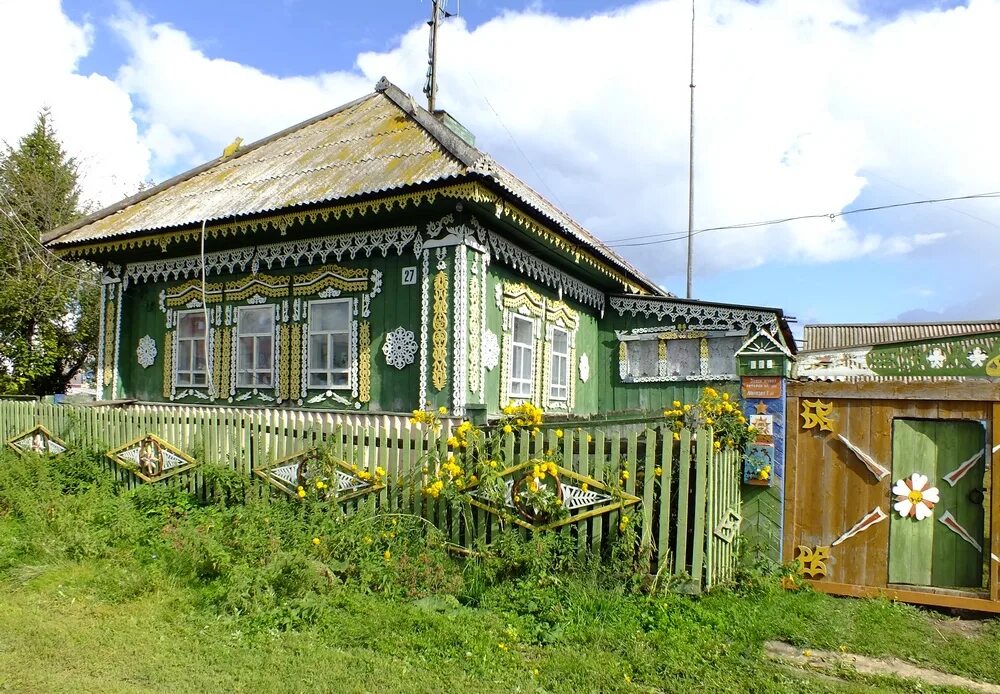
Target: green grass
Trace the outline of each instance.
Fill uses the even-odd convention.
[[[904,658],[925,666],[1000,684],[1000,626],[990,621],[969,636],[938,614],[883,601],[839,600],[811,592],[788,593],[777,590],[777,578],[745,573],[741,587],[697,598],[635,594],[615,569],[573,565],[550,538],[528,543],[509,538],[493,559],[467,565],[447,557],[430,534],[403,519],[372,516],[344,519],[326,509],[306,509],[284,502],[200,507],[170,490],[150,489],[124,493],[84,459],[51,464],[0,457],[0,691],[252,692],[513,692],[647,691],[764,692],[946,691],[891,678],[864,678],[842,671],[838,679],[778,665],[763,658],[763,642],[780,638],[798,646]]]

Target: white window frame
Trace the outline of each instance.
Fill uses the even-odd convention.
[[[508,379],[508,397],[517,400],[530,400],[534,394],[534,381],[535,335],[536,327],[534,319],[512,312],[510,331],[510,363]],[[518,349],[522,351],[522,363],[528,363],[531,374],[527,380],[515,375],[515,363],[514,356]],[[516,329],[517,321],[525,321],[530,326],[531,334],[529,341],[525,343],[516,341]],[[521,387],[527,385],[527,393],[521,393]],[[515,392],[515,382],[519,386]],[[526,354],[528,361],[523,360]]]
[[[273,305],[266,305],[237,306],[236,326],[237,342],[237,360],[236,389],[270,389],[276,387],[274,367],[277,345],[275,330],[277,323]],[[270,331],[255,333],[243,333],[242,320],[243,313],[252,311],[264,311],[269,315],[271,323]],[[261,368],[257,363],[258,351],[258,342],[263,338],[271,339],[271,356],[265,368]],[[258,368],[248,368],[242,361],[243,352],[240,347],[243,338],[253,338],[253,360]],[[267,373],[270,377],[270,382],[265,383],[259,382],[259,375]],[[241,380],[245,374],[251,374],[250,383],[246,383]]]
[[[185,337],[181,336],[181,327],[184,320],[187,316],[201,316],[204,320],[205,316],[204,309],[181,310],[176,313],[175,354],[173,369],[173,376],[176,387],[193,388],[209,388],[209,344],[212,336],[210,322],[206,320],[206,330],[201,336]],[[190,368],[181,369],[180,361],[180,345],[185,342],[192,342],[191,361],[186,365]],[[196,347],[198,342],[202,343],[205,360],[205,370],[192,369],[196,354]],[[204,382],[196,383],[194,378],[195,374],[204,374]],[[188,375],[188,382],[182,382],[181,373]]]
[[[549,390],[549,400],[556,402],[568,402],[570,392],[570,359],[572,351],[570,331],[562,327],[552,325],[549,347],[550,358],[549,363],[549,382],[547,386]],[[555,383],[555,366],[557,358],[563,359],[564,366],[563,371],[565,380],[561,383]],[[565,352],[556,352],[555,347],[555,337],[557,332],[565,335]],[[555,388],[562,388],[562,395],[555,394]]]
[[[312,390],[350,390],[354,387],[355,371],[353,366],[355,361],[354,351],[355,341],[352,333],[355,327],[355,323],[353,319],[354,299],[350,298],[315,300],[309,302],[307,343],[308,347],[308,356],[305,364],[307,389]],[[314,335],[327,335],[329,348],[329,336],[342,333],[347,336],[347,347],[348,351],[347,366],[343,369],[315,369],[311,368],[312,350],[312,339]],[[314,310],[317,305],[345,304],[348,310],[346,328],[342,331],[318,331],[314,329]],[[347,373],[347,384],[335,385],[329,384],[331,374]],[[311,376],[315,373],[327,374],[327,385],[313,385]],[[332,355],[333,351],[328,349],[328,354]]]

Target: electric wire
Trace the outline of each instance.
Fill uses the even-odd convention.
[[[780,225],[790,222],[817,219],[826,219],[831,221],[852,215],[906,207],[956,201],[995,198],[1000,197],[1000,191],[949,197],[933,198],[850,209],[834,213],[820,213],[785,217],[769,220],[701,228],[693,231],[692,236],[715,231],[746,229]],[[686,239],[688,232],[664,232],[627,237],[621,237],[605,244],[612,248],[638,247],[662,244]],[[622,243],[629,241],[639,241],[636,243]]]

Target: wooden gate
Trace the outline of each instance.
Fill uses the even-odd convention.
[[[946,588],[980,588],[983,584],[984,499],[983,488],[986,453],[985,427],[979,422],[912,419],[895,419],[893,425],[892,480],[912,479],[914,473],[928,477],[926,486],[938,489],[939,502],[935,503],[930,517],[920,520],[894,512],[891,517],[889,545],[889,583]]]

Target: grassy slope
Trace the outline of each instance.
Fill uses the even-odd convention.
[[[721,594],[698,601],[682,598],[653,601],[613,595],[576,584],[559,588],[564,629],[551,645],[529,645],[518,640],[528,624],[510,611],[510,597],[503,590],[486,596],[487,607],[429,609],[344,588],[327,596],[328,608],[317,625],[293,632],[247,632],[241,618],[217,616],[203,606],[198,592],[112,564],[91,561],[21,569],[0,587],[0,690],[35,692],[64,691],[341,691],[345,692],[492,691],[798,691],[808,686],[817,691],[913,691],[911,686],[890,680],[859,680],[842,683],[784,670],[760,659],[760,645],[769,638],[785,638],[799,644],[877,654],[895,654],[977,678],[1000,682],[1000,637],[995,625],[973,639],[950,631],[945,620],[883,602],[839,601],[817,594],[792,595],[773,593],[752,600]]]

